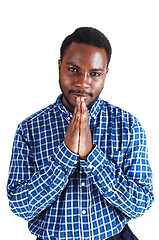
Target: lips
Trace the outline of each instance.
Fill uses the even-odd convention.
[[[81,97],[86,97],[91,96],[91,94],[84,91],[80,91],[76,90],[78,91],[74,90],[72,90],[69,92],[74,94],[73,95]]]
[[[86,97],[89,96],[83,93],[72,93],[75,95],[81,97]]]

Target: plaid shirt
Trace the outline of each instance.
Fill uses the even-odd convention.
[[[90,127],[94,146],[86,161],[81,159],[67,148],[64,142],[65,135],[72,116],[72,114],[61,104],[59,95],[55,103],[29,117],[19,124],[15,135],[9,172],[9,176],[7,189],[11,210],[17,215],[29,221],[29,229],[32,233],[41,238],[47,240],[61,239],[62,240],[97,240],[106,239],[120,232],[129,220],[140,216],[150,207],[153,201],[152,184],[152,173],[149,165],[145,134],[143,129],[137,119],[128,113],[103,101],[99,97],[89,112]]]

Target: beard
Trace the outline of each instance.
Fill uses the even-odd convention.
[[[60,76],[59,79],[59,84],[62,94],[61,101],[64,106],[62,99],[65,98],[67,102],[70,107],[70,109],[74,109],[75,105],[70,102],[69,98],[65,95],[63,90],[62,87],[60,79]],[[66,107],[66,106],[65,105],[65,107]],[[68,108],[68,110],[69,110],[69,109]]]
[[[62,94],[62,96],[61,101],[63,105],[62,99],[63,99],[64,97],[67,102],[68,106],[70,106],[70,109],[67,110],[73,109],[71,110],[73,110],[75,106],[75,105],[70,102],[69,98],[65,95],[61,84],[60,77],[59,78],[59,84]],[[98,98],[104,87],[104,85],[101,90],[97,96],[97,98],[96,96],[94,100],[93,97],[93,93],[87,93],[92,99],[92,100],[88,105],[87,103],[87,108],[90,109],[96,101]],[[74,92],[74,90],[70,90],[69,93]]]

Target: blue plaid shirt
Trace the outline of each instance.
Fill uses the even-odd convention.
[[[55,103],[29,117],[19,124],[15,135],[9,172],[9,176],[7,189],[11,210],[17,215],[29,221],[29,230],[37,236],[45,240],[52,240],[56,239],[67,240],[97,240],[106,239],[120,232],[128,221],[132,218],[136,218],[143,215],[146,210],[149,209],[153,201],[152,184],[152,173],[149,165],[145,134],[143,129],[137,119],[128,113],[103,101],[99,97],[89,112],[90,127],[94,146],[86,161],[81,159],[67,148],[64,142],[65,135],[72,116],[72,115],[61,103],[59,95]]]

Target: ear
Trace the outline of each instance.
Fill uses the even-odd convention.
[[[105,78],[107,76],[109,69],[110,68],[106,68],[106,73]]]
[[[61,63],[61,59],[59,59],[58,62],[58,67],[60,73]]]

